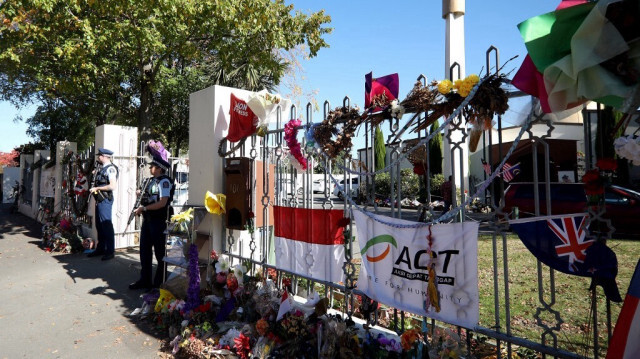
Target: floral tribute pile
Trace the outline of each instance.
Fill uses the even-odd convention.
[[[78,234],[77,228],[73,223],[70,217],[63,217],[55,216],[53,220],[44,224],[42,230],[42,247],[48,252],[73,253],[80,252],[85,249],[83,239]]]
[[[144,298],[147,307],[155,309],[146,315],[159,327],[167,330],[170,337],[168,347],[176,357],[195,358],[401,358],[403,354],[407,357],[426,358],[428,351],[424,333],[417,329],[408,330],[400,336],[388,337],[382,334],[375,335],[358,329],[352,320],[328,314],[329,300],[315,293],[304,303],[299,304],[290,299],[291,280],[284,277],[282,290],[276,287],[275,270],[269,270],[266,276],[259,271],[255,276],[248,276],[251,267],[247,264],[239,264],[232,267],[227,260],[219,256],[213,251],[211,257],[215,273],[207,285],[208,289],[198,290],[201,284],[190,279],[186,299],[178,299],[163,289],[162,294],[148,295]],[[188,274],[194,274],[191,267]]]
[[[196,264],[190,262],[189,275],[189,286],[185,299],[176,298],[165,289],[144,296],[146,312],[142,314],[156,326],[169,334],[164,349],[176,358],[410,358],[461,358],[466,352],[466,341],[450,330],[438,329],[432,335],[419,327],[409,328],[400,335],[387,335],[359,326],[346,316],[332,315],[329,310],[329,300],[315,292],[302,304],[291,299],[291,278],[281,278],[282,288],[276,286],[278,273],[272,269],[249,276],[252,269],[248,263],[231,266],[228,260],[213,251],[211,256],[214,273],[204,289],[200,289],[200,282],[190,276],[197,272]],[[365,310],[363,305],[355,312],[354,317],[361,317]],[[492,352],[483,346],[485,353]]]

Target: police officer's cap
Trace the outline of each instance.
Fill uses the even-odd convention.
[[[161,157],[156,155],[155,156],[151,156],[151,158],[147,160],[147,161],[149,165],[153,165],[161,168],[165,170],[166,171],[168,171],[170,164],[165,160]]]
[[[113,151],[110,150],[105,148],[98,148],[98,154],[100,155],[111,156],[113,155]]]

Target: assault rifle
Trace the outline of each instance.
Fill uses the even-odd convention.
[[[96,201],[96,203],[98,203],[102,202],[105,198],[105,197],[101,190],[96,190],[92,192],[91,193]],[[95,188],[94,187],[96,182],[96,178],[98,173],[102,167],[101,163],[99,166],[96,166],[93,174],[91,183],[89,189]]]
[[[127,224],[124,231],[126,234],[128,227],[132,221],[135,217],[135,213],[136,209],[140,206],[141,202],[142,199],[146,192],[147,187],[151,181],[152,177],[148,177],[150,178],[146,178],[142,184],[140,193],[138,194],[137,195],[136,201],[133,207],[127,222]]]

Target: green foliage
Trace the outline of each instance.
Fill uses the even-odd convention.
[[[400,181],[401,185],[402,197],[413,199],[417,198],[419,194],[419,176],[414,173],[411,169],[403,169],[401,172]],[[385,198],[390,198],[391,194],[391,188],[392,184],[389,172],[379,174],[375,176],[375,187],[376,195]],[[392,186],[398,186],[395,182]]]
[[[127,1],[13,0],[0,3],[0,99],[20,105],[33,101],[45,102],[50,99],[58,100],[78,114],[78,119],[99,125],[107,123],[138,126],[143,140],[166,135],[170,147],[186,146],[187,137],[178,130],[186,122],[184,106],[188,101],[188,92],[216,84],[254,89],[270,88],[279,83],[288,65],[281,54],[304,44],[307,51],[304,55],[314,57],[321,48],[328,46],[323,37],[332,31],[326,27],[331,18],[322,11],[307,15],[296,11],[282,1],[256,0],[249,2],[238,0],[131,0]]]
[[[429,158],[430,170],[431,174],[442,174],[442,167],[443,155],[442,148],[443,142],[441,133],[436,134],[429,143]],[[430,134],[434,132],[439,126],[439,121],[437,121],[431,125],[430,130]]]
[[[29,126],[27,134],[37,140],[52,151],[52,158],[55,154],[56,144],[61,141],[73,139],[77,144],[78,151],[82,151],[88,148],[93,141],[93,137],[95,129],[92,122],[82,118],[80,114],[74,111],[69,107],[57,102],[49,101],[46,105],[38,107],[35,114],[26,121]]]
[[[438,173],[440,174],[433,175],[430,180],[430,184],[431,194],[436,194],[434,195],[442,196],[441,191],[441,187],[444,182],[445,182],[444,176],[442,173]]]
[[[386,155],[386,149],[385,142],[382,130],[381,130],[380,126],[376,126],[375,131],[374,147],[375,169],[377,171],[383,169],[386,165],[385,161]]]

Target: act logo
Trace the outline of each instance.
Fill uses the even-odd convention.
[[[390,235],[384,234],[386,235],[382,235],[374,237],[365,243],[367,244],[363,247],[360,254],[364,256],[367,251],[372,247],[378,244],[387,243],[387,248],[380,254],[376,256],[372,256],[366,255],[366,259],[370,262],[377,262],[383,259],[389,254],[391,245],[397,248],[397,244],[395,239]]]

